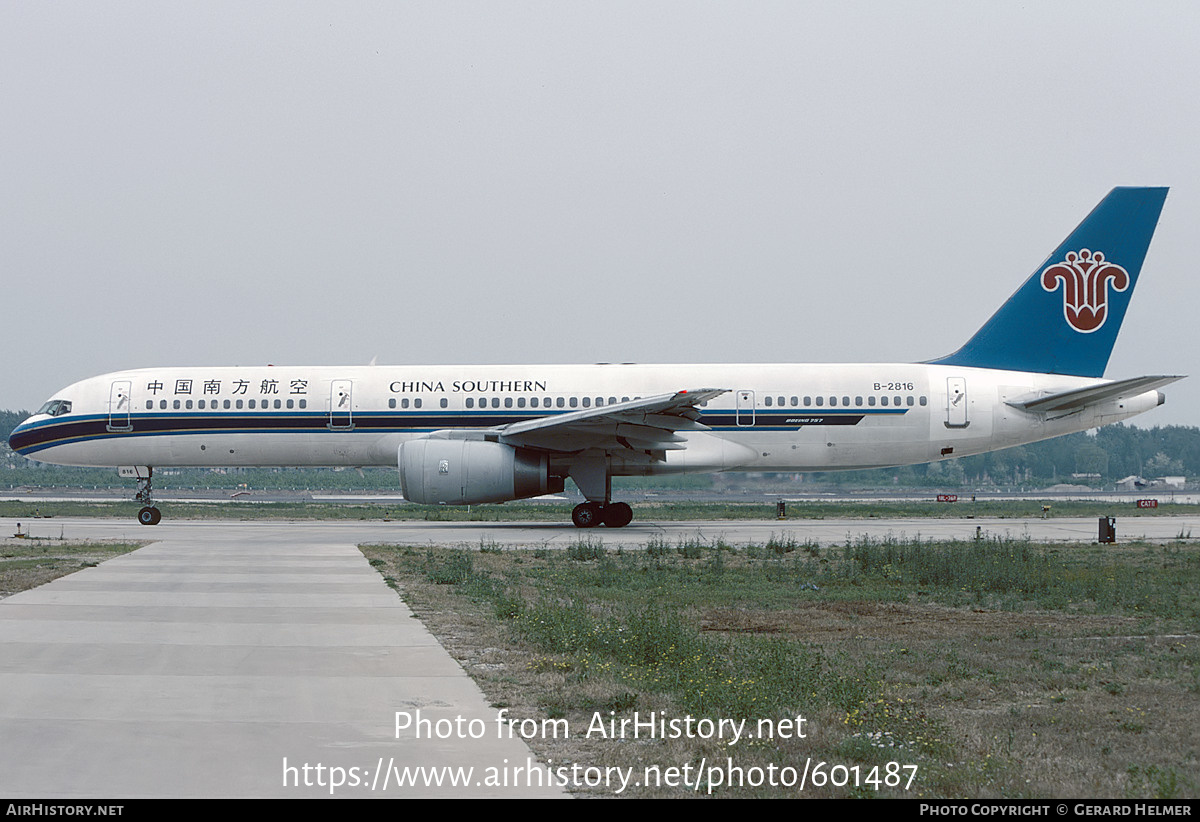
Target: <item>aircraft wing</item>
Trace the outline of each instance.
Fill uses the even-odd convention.
[[[1164,376],[1139,377],[1059,392],[1046,395],[1008,401],[1008,405],[1031,412],[1045,414],[1075,411],[1090,405],[1136,396],[1182,379],[1182,376]]]
[[[677,434],[681,431],[705,431],[710,429],[697,421],[700,415],[697,406],[728,391],[728,389],[699,389],[681,391],[604,406],[518,422],[496,428],[500,442],[515,446],[562,452],[576,452],[592,448],[608,450],[652,451],[683,450],[686,446],[685,439]]]

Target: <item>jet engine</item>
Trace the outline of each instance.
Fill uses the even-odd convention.
[[[486,440],[422,438],[403,443],[398,450],[398,464],[404,497],[413,503],[462,505],[500,502],[560,492],[564,489],[564,478],[550,475],[548,454]]]

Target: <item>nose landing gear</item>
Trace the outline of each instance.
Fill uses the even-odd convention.
[[[162,517],[160,510],[154,505],[152,498],[152,467],[146,466],[135,466],[118,468],[119,476],[136,478],[139,487],[134,499],[144,505],[137,513],[137,521],[142,525],[158,525]]]

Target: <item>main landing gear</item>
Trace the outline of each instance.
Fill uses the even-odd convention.
[[[158,525],[162,517],[160,510],[153,504],[152,495],[152,468],[146,467],[144,475],[139,469],[136,474],[138,485],[138,490],[135,496],[135,501],[143,503],[143,507],[138,511],[137,518],[140,525]]]
[[[606,505],[596,502],[586,502],[574,507],[572,514],[572,520],[575,526],[581,528],[590,528],[603,524],[611,528],[623,527],[631,522],[633,515],[631,507],[625,502],[611,503]]]
[[[609,469],[607,454],[585,453],[571,461],[568,473],[587,500],[573,508],[572,519],[575,526],[581,528],[591,528],[603,524],[610,528],[620,528],[629,524],[634,516],[631,507],[625,503],[612,503],[611,473]]]

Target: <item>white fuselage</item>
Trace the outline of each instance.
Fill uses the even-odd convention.
[[[1091,378],[923,364],[603,365],[514,366],[215,367],[153,368],[112,373],[75,383],[54,396],[71,404],[68,412],[34,415],[15,430],[11,442],[18,452],[40,461],[77,466],[341,466],[396,465],[397,449],[404,441],[448,429],[482,429],[682,390],[718,388],[728,392],[700,406],[700,422],[710,430],[680,432],[687,445],[653,460],[611,458],[611,475],[655,474],[703,471],[819,471],[904,465],[974,454],[1100,426],[1142,413],[1162,401],[1157,391],[1056,416],[1032,413],[1007,404],[1013,400],[1105,383]]]

